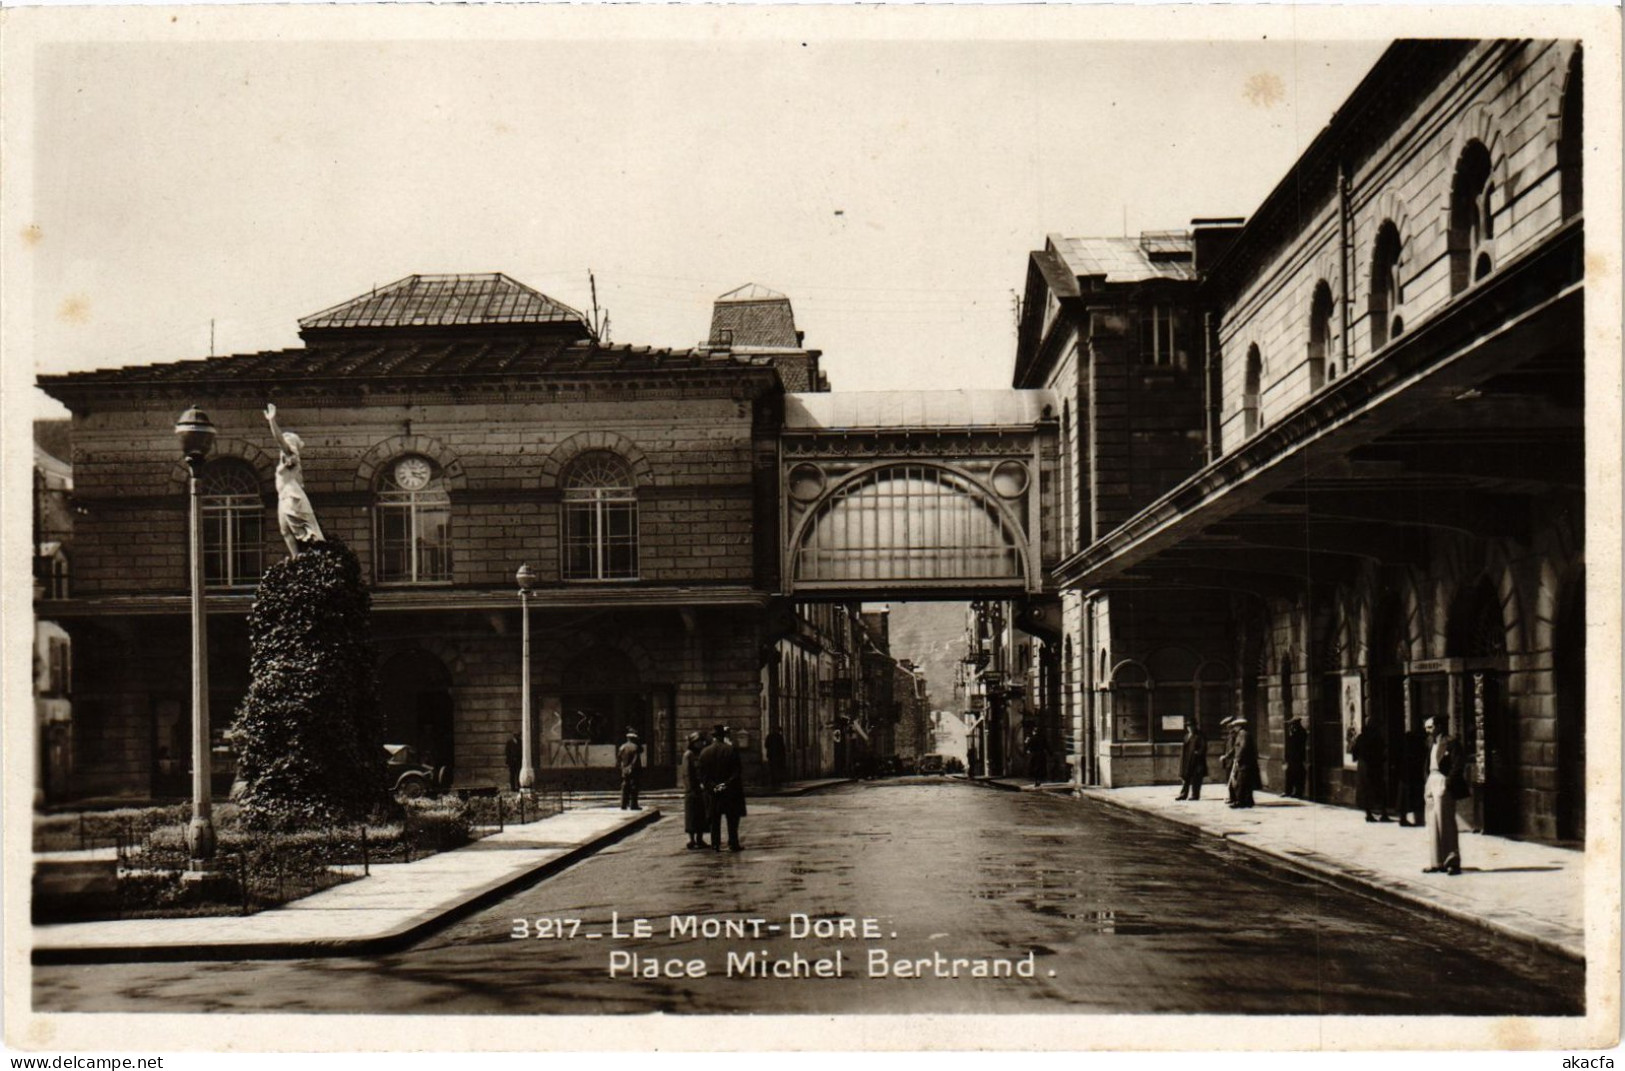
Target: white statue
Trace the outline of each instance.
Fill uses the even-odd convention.
[[[313,508],[304,490],[301,463],[302,440],[295,433],[282,431],[277,422],[275,405],[268,403],[264,412],[274,438],[279,442],[280,452],[275,481],[278,494],[278,515],[279,529],[293,558],[297,558],[299,542],[324,542],[325,538],[316,519]]]

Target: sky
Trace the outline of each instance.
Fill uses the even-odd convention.
[[[11,355],[47,373],[196,358],[216,354],[298,345],[296,319],[412,273],[501,271],[576,308],[590,307],[589,270],[616,343],[687,347],[706,337],[713,298],[750,281],[784,292],[837,390],[1007,387],[1014,354],[1014,296],[1024,283],[1027,255],[1050,234],[1109,235],[1186,227],[1192,217],[1250,214],[1381,53],[1382,42],[847,39],[791,34],[744,40],[269,40],[58,44],[36,54],[31,220],[33,332]],[[35,391],[37,416],[65,412]]]

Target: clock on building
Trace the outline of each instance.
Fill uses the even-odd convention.
[[[394,472],[395,481],[403,490],[414,491],[420,490],[428,485],[432,476],[432,470],[428,461],[420,457],[407,457],[397,463]]]

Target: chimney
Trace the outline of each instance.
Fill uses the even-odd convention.
[[[1223,217],[1219,218],[1199,218],[1191,220],[1191,227],[1194,250],[1194,269],[1200,277],[1206,275],[1231,247],[1244,229],[1245,221],[1244,217]]]

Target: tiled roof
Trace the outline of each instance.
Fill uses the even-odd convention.
[[[727,343],[737,348],[763,348],[800,349],[790,300],[782,294],[756,284],[747,284],[718,298],[714,304],[710,338],[713,343]]]
[[[581,313],[519,283],[500,273],[451,275],[413,275],[299,320],[301,331],[355,328],[437,327],[477,325],[533,325],[584,321]]]
[[[1119,237],[1071,238],[1054,235],[1049,236],[1049,244],[1062,258],[1073,275],[1078,277],[1103,276],[1106,283],[1130,283],[1156,279],[1192,280],[1196,277],[1189,256],[1189,241],[1169,232],[1129,238]]]
[[[533,376],[763,366],[768,360],[698,349],[676,350],[637,346],[604,346],[565,337],[382,340],[373,335],[369,340],[148,365],[39,377],[41,387],[57,398],[84,388],[174,384],[235,383],[266,381],[394,380],[472,376]]]

